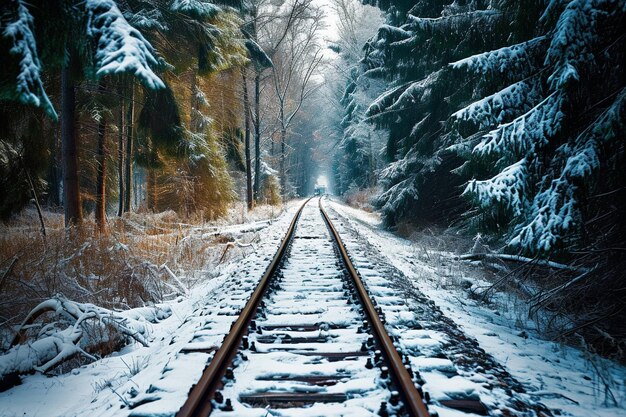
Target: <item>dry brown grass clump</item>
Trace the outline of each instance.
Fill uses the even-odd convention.
[[[351,191],[346,192],[344,197],[347,204],[351,206],[368,212],[372,212],[373,210],[372,202],[374,198],[380,191],[375,187],[371,187],[373,188],[358,189]]]

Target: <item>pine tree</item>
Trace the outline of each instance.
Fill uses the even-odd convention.
[[[473,86],[447,64],[504,44],[518,35],[510,22],[517,19],[521,28],[524,22],[532,19],[537,2],[515,6],[503,1],[470,1],[462,3],[444,0],[444,2],[387,3],[383,4],[387,9],[387,23],[379,28],[378,33],[365,47],[366,76],[387,80],[388,88],[369,107],[365,114],[368,120],[389,131],[386,152],[389,165],[380,173],[384,191],[376,200],[386,221],[392,224],[407,217],[415,221],[444,221],[453,219],[466,208],[458,197],[458,188],[464,180],[449,172],[462,162],[458,155],[447,148],[455,139],[445,132],[442,123],[475,93]]]
[[[624,150],[618,139],[624,132],[624,118],[625,74],[618,64],[624,60],[624,25],[626,14],[626,1],[597,0],[588,1],[550,2],[541,19],[547,28],[544,34],[526,42],[479,55],[454,63],[453,67],[484,78],[486,74],[507,73],[507,81],[513,82],[498,92],[469,105],[454,115],[455,119],[473,124],[481,135],[471,146],[471,159],[479,162],[494,161],[496,176],[483,180],[472,180],[464,192],[487,214],[500,210],[497,220],[511,231],[511,246],[528,253],[544,255],[567,249],[572,244],[581,244],[588,233],[584,227],[594,210],[587,198],[593,192],[603,191],[604,187],[596,181],[602,166],[615,166]],[[624,180],[619,169],[603,179],[614,187]]]

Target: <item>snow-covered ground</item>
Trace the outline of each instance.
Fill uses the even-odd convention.
[[[244,234],[248,232],[258,234],[257,243],[246,249],[246,256],[221,265],[217,271],[206,271],[207,280],[193,288],[187,296],[163,305],[171,309],[173,315],[149,327],[150,344],[146,348],[137,343],[127,347],[118,353],[81,367],[63,375],[50,377],[39,374],[24,376],[22,384],[0,394],[0,417],[111,416],[173,415],[182,405],[192,384],[196,382],[212,355],[209,349],[219,345],[236,317],[238,309],[244,304],[269,264],[301,202],[294,202],[273,222],[262,221],[246,224],[216,228],[215,232]],[[208,348],[209,352],[201,352]]]
[[[476,269],[462,268],[451,253],[439,252],[429,247],[416,247],[415,243],[382,230],[378,215],[353,208],[335,201],[326,202],[356,234],[356,240],[367,242],[379,251],[388,261],[405,275],[419,291],[427,296],[467,334],[476,339],[481,347],[522,384],[531,398],[544,404],[555,413],[576,416],[626,416],[626,368],[610,361],[587,354],[580,350],[543,339],[524,310],[524,304],[510,294],[497,294],[501,302],[488,305],[471,299],[461,285],[450,285],[451,281],[470,282],[474,285],[489,285]],[[356,266],[360,267],[357,257]]]
[[[523,311],[523,303],[517,302],[514,309],[503,308],[497,304],[485,305],[471,299],[461,285],[449,285],[451,281],[481,284],[484,280],[477,269],[462,268],[452,254],[416,245],[382,230],[378,216],[334,202],[325,202],[335,223],[364,278],[385,313],[388,325],[398,338],[402,349],[415,353],[410,359],[412,368],[419,372],[436,410],[443,416],[468,415],[439,405],[446,399],[466,395],[493,407],[509,407],[506,387],[511,385],[507,372],[523,386],[525,393],[516,393],[515,398],[535,404],[543,403],[555,413],[561,412],[566,415],[615,417],[626,415],[626,369],[606,360],[588,356],[579,350],[542,339]],[[207,280],[189,291],[188,295],[164,304],[173,314],[149,326],[149,346],[134,344],[117,353],[59,376],[49,377],[39,374],[24,376],[22,384],[0,394],[0,417],[35,416],[171,416],[181,407],[192,384],[197,380],[265,270],[277,248],[299,204],[293,203],[273,222],[251,220],[249,224],[219,227],[190,233],[255,233],[259,236],[252,247],[246,248],[246,257],[233,259],[207,274]],[[398,290],[386,286],[393,281],[396,269],[430,300],[466,334],[477,340],[479,346],[506,371],[465,372],[450,353],[456,349],[463,353],[464,346],[451,346],[444,331],[434,330],[427,325],[421,330],[415,324],[425,312],[409,311],[413,302],[400,297]],[[284,315],[287,306],[279,303],[269,309]],[[496,295],[503,298],[501,305],[511,305],[512,295]],[[610,406],[609,396],[613,396],[619,406]],[[430,354],[437,352],[447,354],[437,359]],[[386,262],[390,266],[383,271],[378,268]]]

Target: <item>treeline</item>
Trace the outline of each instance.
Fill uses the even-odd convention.
[[[624,119],[626,96],[625,48],[626,44],[626,2],[622,0],[540,0],[520,2],[505,0],[435,1],[380,1],[376,5],[385,11],[386,22],[367,43],[359,65],[344,93],[344,159],[358,154],[350,168],[335,173],[344,193],[350,184],[380,186],[374,202],[389,225],[403,223],[452,225],[470,232],[488,232],[500,250],[534,259],[547,258],[572,265],[577,272],[547,283],[556,291],[540,305],[576,310],[588,316],[576,325],[609,329],[611,333],[626,334],[626,329],[613,319],[623,315],[626,224],[621,218],[626,210]],[[369,150],[372,145],[361,127],[364,121],[386,133],[386,144],[380,149]],[[373,80],[383,80],[386,90],[366,106],[357,106]],[[371,160],[378,159],[380,150],[384,164],[372,181]],[[564,300],[555,296],[567,294]]]
[[[287,193],[287,137],[294,119],[314,88],[311,78],[319,63],[316,22],[320,11],[307,0],[272,3],[261,1],[139,0],[36,1],[8,0],[0,8],[0,124],[0,217],[6,219],[34,200],[37,205],[64,206],[66,225],[80,224],[85,214],[93,212],[99,231],[105,229],[107,213],[120,215],[140,207],[154,212],[172,209],[182,215],[199,214],[207,220],[223,215],[231,202],[244,197],[251,209],[257,201],[276,203]],[[265,154],[271,143],[272,155]]]

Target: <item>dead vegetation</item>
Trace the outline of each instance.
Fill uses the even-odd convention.
[[[96,233],[93,220],[86,221],[81,228],[65,229],[62,215],[45,212],[46,238],[42,238],[35,210],[28,210],[0,227],[0,351],[5,351],[10,347],[18,326],[39,303],[59,297],[79,303],[88,303],[113,311],[121,311],[139,307],[150,306],[165,300],[187,295],[190,288],[212,277],[219,264],[242,255],[253,249],[259,231],[268,224],[268,220],[280,214],[280,208],[261,206],[247,214],[238,205],[233,207],[226,217],[208,224],[200,218],[181,218],[171,211],[157,214],[127,214],[122,218],[109,218],[107,234]],[[97,355],[106,355],[110,349],[103,345]],[[227,226],[249,221],[253,222],[243,227]]]
[[[380,191],[377,187],[370,187],[372,188],[360,189],[352,189],[347,191],[344,196],[346,203],[353,207],[358,208],[367,212],[372,212],[373,210],[372,202],[375,197]]]

